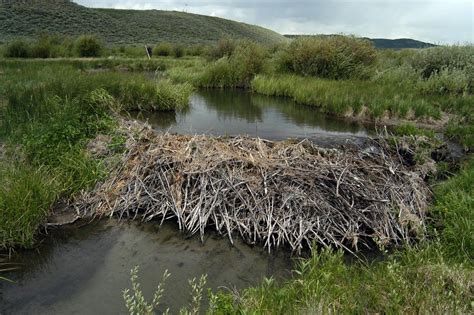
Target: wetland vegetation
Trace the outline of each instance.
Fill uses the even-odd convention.
[[[150,60],[133,57],[133,49],[108,47],[102,54],[117,52],[117,57],[88,59],[35,60],[4,58],[0,62],[0,141],[3,145],[0,157],[0,248],[34,247],[40,235],[38,229],[46,223],[51,210],[59,204],[71,202],[85,191],[89,191],[109,178],[111,169],[120,164],[120,156],[126,149],[126,134],[121,127],[121,113],[128,111],[169,111],[185,109],[194,88],[242,88],[256,93],[290,98],[302,106],[349,120],[358,120],[373,126],[395,126],[393,133],[413,139],[435,139],[435,133],[443,133],[463,146],[465,155],[462,161],[442,160],[435,165],[439,173],[425,177],[434,194],[427,213],[425,238],[403,244],[384,253],[381,260],[346,263],[342,250],[314,248],[310,258],[299,260],[291,278],[281,283],[268,278],[260,285],[232,293],[223,291],[210,293],[210,312],[218,314],[251,313],[312,313],[317,312],[370,313],[472,313],[473,279],[474,164],[470,153],[473,147],[474,79],[474,46],[435,47],[421,50],[377,51],[366,40],[337,36],[327,38],[298,38],[288,44],[269,47],[245,40],[224,39],[192,56],[188,46],[182,59],[168,56],[173,49],[165,45],[155,48],[155,57]],[[99,135],[107,138],[105,155],[91,154],[90,145]],[[402,148],[413,155],[414,164],[431,157],[432,149],[427,157]],[[399,137],[389,135],[391,143],[398,145]]]

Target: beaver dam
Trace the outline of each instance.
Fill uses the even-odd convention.
[[[274,142],[257,138],[239,137],[219,137],[176,135],[155,133],[148,125],[126,122],[124,130],[127,136],[126,149],[119,167],[109,179],[93,191],[82,196],[72,205],[81,217],[96,216],[115,216],[146,221],[157,220],[162,223],[166,220],[175,220],[181,230],[193,235],[199,233],[202,239],[207,229],[213,229],[233,242],[233,237],[240,236],[246,243],[263,245],[269,249],[287,244],[296,252],[315,243],[353,250],[372,245],[387,246],[423,237],[425,228],[425,213],[431,194],[423,179],[423,174],[407,165],[399,150],[394,149],[383,139],[372,139],[368,149],[324,149],[316,146],[307,140]],[[89,144],[90,150],[96,154],[103,154],[104,139],[99,138]]]

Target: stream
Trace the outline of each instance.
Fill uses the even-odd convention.
[[[206,273],[208,277],[206,288],[219,289],[243,288],[258,284],[265,276],[283,280],[289,276],[294,262],[289,251],[283,247],[270,254],[260,247],[251,247],[236,239],[234,244],[210,231],[202,243],[198,237],[188,237],[180,232],[175,223],[169,222],[160,227],[158,222],[142,223],[106,219],[79,227],[75,226],[52,229],[40,245],[33,250],[22,250],[13,255],[12,261],[20,268],[5,275],[15,282],[0,282],[0,314],[126,314],[121,290],[130,287],[130,270],[136,265],[140,266],[139,279],[146,298],[151,300],[153,292],[166,269],[171,273],[165,288],[161,311],[169,308],[173,314],[189,302],[190,288],[188,280]],[[370,132],[362,126],[323,115],[313,108],[298,105],[287,99],[257,95],[243,91],[232,91],[208,90],[195,93],[191,98],[189,109],[176,113],[133,113],[133,118],[148,121],[158,131],[182,133],[221,135],[250,135],[272,140],[292,138],[309,138],[317,144],[329,147],[339,146],[348,142],[362,143]]]

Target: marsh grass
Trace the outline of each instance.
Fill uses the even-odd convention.
[[[45,221],[49,208],[56,197],[56,181],[45,168],[38,168],[32,166],[0,162],[0,176],[2,183],[0,190],[0,248],[4,247],[8,247],[20,244],[27,247],[33,245],[35,240],[35,235],[39,224]]]
[[[255,76],[262,71],[267,52],[263,47],[255,43],[248,41],[237,41],[234,49],[226,55],[214,62],[208,65],[201,75],[194,83],[201,87],[212,88],[246,88],[250,86],[251,82]]]
[[[92,74],[79,71],[73,67],[54,63],[49,67],[36,63],[27,63],[19,65],[14,63],[4,68],[7,75],[0,77],[2,81],[0,92],[7,102],[1,109],[0,134],[6,144],[6,151],[0,166],[0,222],[0,248],[16,246],[31,247],[34,243],[38,226],[44,223],[55,202],[61,199],[70,199],[83,190],[88,189],[107,176],[107,169],[102,159],[93,157],[85,150],[87,143],[99,134],[110,135],[120,147],[120,135],[116,131],[117,123],[114,115],[123,110],[175,110],[186,107],[192,89],[189,84],[174,84],[167,80],[157,82],[142,75],[126,73],[98,73]]]
[[[434,138],[435,134],[434,130],[429,130],[417,127],[417,126],[411,123],[405,123],[398,125],[393,128],[393,133],[398,136],[411,135],[420,135],[425,136],[430,138]]]
[[[9,256],[7,255],[0,255],[0,281],[13,282],[13,281],[8,278],[1,275],[3,273],[9,272],[14,270],[18,269],[18,266],[16,264],[9,262]]]
[[[441,114],[439,106],[434,106],[425,99],[411,93],[404,93],[390,85],[375,84],[367,81],[344,81],[340,80],[336,82],[327,79],[309,78],[287,75],[277,75],[273,76],[259,75],[252,82],[252,89],[256,92],[263,94],[289,97],[299,104],[319,107],[322,111],[342,116],[348,113],[359,114],[363,108],[367,109],[371,118],[381,118],[386,112],[395,117],[406,117],[410,111],[413,111],[416,117],[427,117],[440,118]]]

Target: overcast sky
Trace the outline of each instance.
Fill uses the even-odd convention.
[[[151,9],[174,10],[215,16],[263,26],[284,34],[326,34],[341,33],[372,37],[395,38],[410,38],[437,43],[474,43],[474,0],[296,0],[292,1],[274,0],[200,0],[180,0],[176,1],[168,0],[74,0],[78,3],[90,7],[100,7],[138,9]]]

